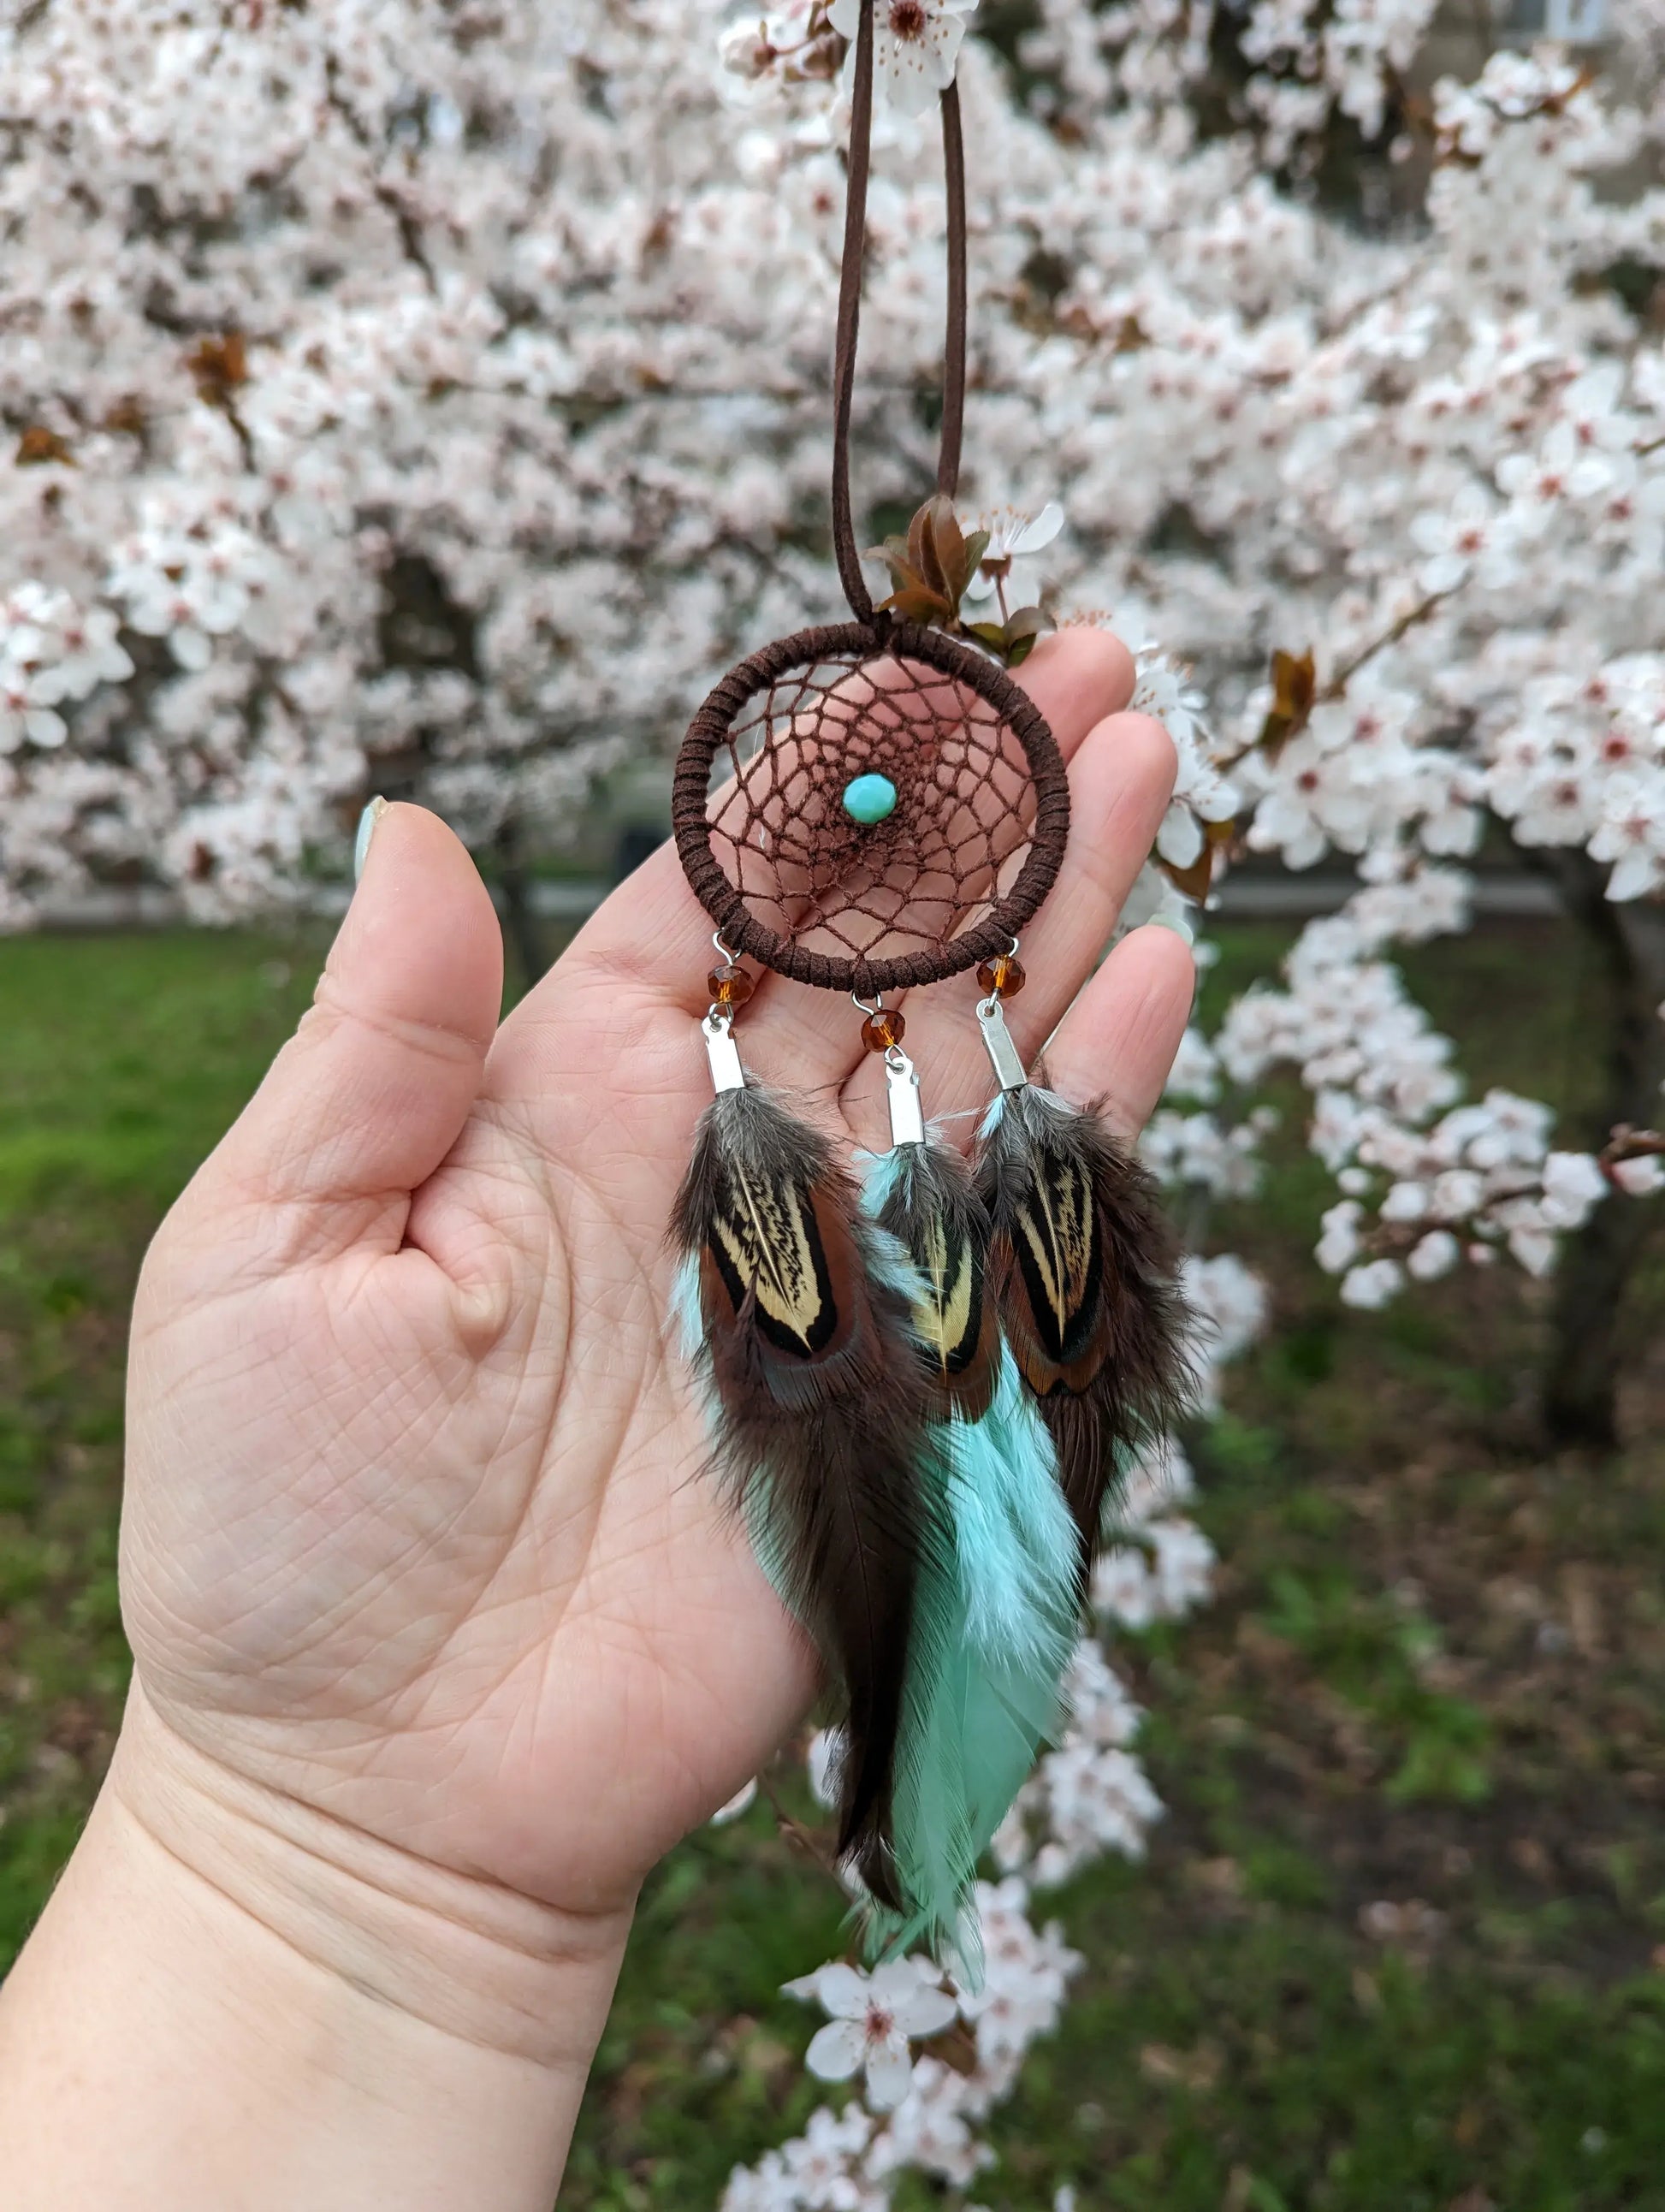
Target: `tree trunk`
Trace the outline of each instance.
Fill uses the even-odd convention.
[[[1607,872],[1580,851],[1540,850],[1522,855],[1554,879],[1571,921],[1601,964],[1606,998],[1607,1048],[1602,1095],[1583,1134],[1589,1149],[1599,1152],[1617,1123],[1657,1127],[1665,1108],[1665,1025],[1659,1011],[1665,998],[1665,908],[1648,902],[1611,902],[1603,896]],[[1618,1444],[1617,1395],[1623,1346],[1620,1324],[1626,1291],[1651,1226],[1652,1206],[1614,1194],[1598,1205],[1584,1227],[1565,1238],[1555,1286],[1550,1352],[1543,1386],[1543,1419],[1553,1443],[1608,1449]]]
[[[495,841],[505,934],[520,972],[523,994],[533,988],[550,966],[548,951],[531,903],[530,883],[522,856],[518,824],[512,817],[502,824]]]

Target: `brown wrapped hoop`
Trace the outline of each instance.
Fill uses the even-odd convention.
[[[1044,716],[1000,666],[943,631],[878,620],[806,629],[763,648],[730,671],[697,712],[677,757],[671,817],[680,859],[691,886],[732,951],[805,984],[867,994],[934,983],[1006,951],[1050,890],[1063,856],[1070,817],[1065,764]],[[841,819],[836,803],[851,779],[870,769],[887,774],[898,791],[895,813],[875,825]],[[711,769],[726,748],[737,778],[712,814]],[[1027,846],[1014,879],[1000,891],[1000,867]],[[918,670],[952,681],[921,683]],[[779,927],[755,910],[775,908]]]

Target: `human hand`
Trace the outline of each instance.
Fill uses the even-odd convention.
[[[463,847],[433,815],[400,805],[383,816],[312,1009],[246,1111],[169,1214],[145,1263],[134,1314],[120,1581],[136,1678],[112,1773],[82,1843],[0,2007],[0,2191],[25,2212],[70,2201],[130,2207],[547,2205],[645,1871],[763,1762],[811,1698],[815,1663],[704,1471],[708,1444],[694,1387],[670,1345],[666,1223],[710,1082],[699,1036],[711,930],[667,848],[609,899],[550,974],[501,1026],[501,934],[489,898]],[[1050,1044],[1050,1079],[1133,1132],[1158,1098],[1191,1005],[1189,949],[1165,929],[1137,931],[1093,969],[1168,803],[1175,755],[1159,725],[1129,713],[1130,657],[1104,634],[1077,630],[1043,642],[1023,672],[1069,760],[1074,814],[1063,872],[1023,946],[1030,982],[1008,1014],[1020,1051]],[[882,1079],[845,1000],[764,976],[743,1014],[742,1055],[848,1143],[885,1141]],[[990,1085],[965,976],[908,1005],[908,1039],[935,1115],[980,1106]],[[101,2132],[77,2133],[86,2079],[101,2082]]]
[[[697,1030],[712,933],[667,848],[610,898],[550,974],[500,1027],[500,931],[489,898],[465,851],[433,816],[397,806],[384,817],[313,1006],[242,1117],[170,1213],[146,1263],[135,1313],[122,1583],[141,1695],[158,1726],[220,1768],[422,1859],[575,1912],[623,1908],[648,1867],[761,1765],[811,1696],[813,1662],[701,1471],[708,1447],[696,1398],[668,1344],[665,1224],[710,1083]],[[1158,726],[1128,714],[1129,657],[1103,635],[1075,631],[1048,642],[1024,672],[1070,759],[1074,816],[1065,872],[1024,945],[1030,985],[1009,1012],[1021,1048],[1036,1051],[1088,977],[1168,801],[1174,755]],[[1066,1016],[1050,1054],[1054,1081],[1135,1128],[1157,1098],[1190,1005],[1192,961],[1172,933],[1151,929],[1124,941]],[[764,976],[738,1027],[747,1065],[810,1103],[852,1141],[883,1142],[883,1084],[844,999]],[[977,1106],[990,1088],[967,975],[908,1005],[908,1036],[935,1113]]]

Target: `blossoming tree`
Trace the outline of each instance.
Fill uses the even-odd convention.
[[[1234,857],[1354,868],[1354,893],[1186,1050],[1147,1148],[1176,1191],[1252,1194],[1269,1075],[1292,1068],[1311,1096],[1310,1142],[1337,1185],[1316,1247],[1350,1305],[1371,1308],[1467,1264],[1560,1269],[1549,1408],[1563,1434],[1612,1434],[1614,1309],[1649,1219],[1665,1046],[1665,669],[1657,608],[1665,532],[1665,197],[1649,184],[1665,133],[1659,0],[1620,0],[1600,58],[1476,46],[1468,81],[1437,75],[1434,0],[1036,1],[997,49],[967,0],[874,0],[880,93],[857,448],[875,538],[906,517],[930,483],[942,320],[939,160],[924,115],[957,69],[974,154],[968,490],[992,532],[963,613],[1112,622],[1141,647],[1141,696],[1175,733],[1181,778],[1138,904],[1192,931]],[[823,532],[846,42],[865,0],[731,9],[725,0],[574,0],[536,11],[466,0],[42,0],[2,29],[0,461],[0,927],[25,927],[56,897],[107,881],[160,884],[210,921],[293,896],[342,863],[347,825],[374,789],[434,804],[504,870],[566,826],[601,773],[668,750],[710,679],[751,643],[837,611]],[[906,2057],[909,2021],[940,2021],[948,1996],[818,1977],[807,1990],[839,2023],[817,2047],[872,2091],[734,2185],[734,2208],[880,2204],[907,2164],[969,2186],[981,2162],[975,2129],[1065,1996],[1073,1956],[1027,1918],[1027,1896],[1105,1848],[1135,1851],[1158,1809],[1129,1748],[1134,1718],[1096,1643],[1076,1666],[1073,1727],[1025,1792],[985,1902],[986,1991],[952,1993],[978,2053],[972,2073]],[[1564,1142],[1537,1102],[1465,1096],[1455,1058],[1391,964],[1394,949],[1466,929],[1485,838],[1547,875],[1603,964],[1612,1007],[1609,1094],[1598,1133]],[[1135,1623],[1199,1601],[1208,1567],[1176,1466],[1142,1475],[1096,1593],[1103,1620]],[[1192,1263],[1221,1356],[1258,1327],[1265,1292],[1229,1254]]]

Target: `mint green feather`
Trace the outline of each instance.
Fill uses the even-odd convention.
[[[1002,1419],[1020,1386],[1008,1353],[1003,1353],[1003,1379],[994,1404],[981,1421],[948,1424],[949,1501],[954,1548],[952,1572],[918,1592],[919,1610],[941,1615],[922,1645],[905,1713],[907,1785],[897,1788],[894,1830],[900,1882],[915,1908],[908,1917],[876,1916],[869,1932],[869,1949],[892,1956],[922,1941],[937,1952],[951,1945],[973,1978],[979,1964],[975,1921],[965,1911],[977,1865],[1057,1723],[1061,1681],[1073,1640],[1077,1571],[1074,1528],[1060,1498],[1045,1430],[1018,1401],[1016,1419]]]
[[[952,1948],[968,1979],[981,1973],[975,1919],[967,1910],[977,1864],[1056,1724],[1061,1680],[1073,1638],[1078,1579],[1078,1539],[1058,1484],[1049,1438],[1002,1343],[993,1397],[979,1419],[951,1416],[943,1424],[951,1553],[922,1577],[915,1598],[921,1632],[910,1668],[893,1827],[899,1882],[912,1909],[902,1916],[870,1911],[866,1931],[870,1954],[894,1955],[922,1941],[938,1952]],[[901,1146],[872,1164],[864,1182],[864,1204],[880,1218],[913,1165]]]
[[[951,1494],[969,1635],[980,1650],[1019,1665],[1062,1666],[1073,1625],[1079,1547],[1074,1526],[1058,1486],[1049,1437],[1023,1384],[1010,1349],[1001,1344],[995,1396],[983,1417],[975,1423],[956,1422],[950,1428],[955,1470]]]

